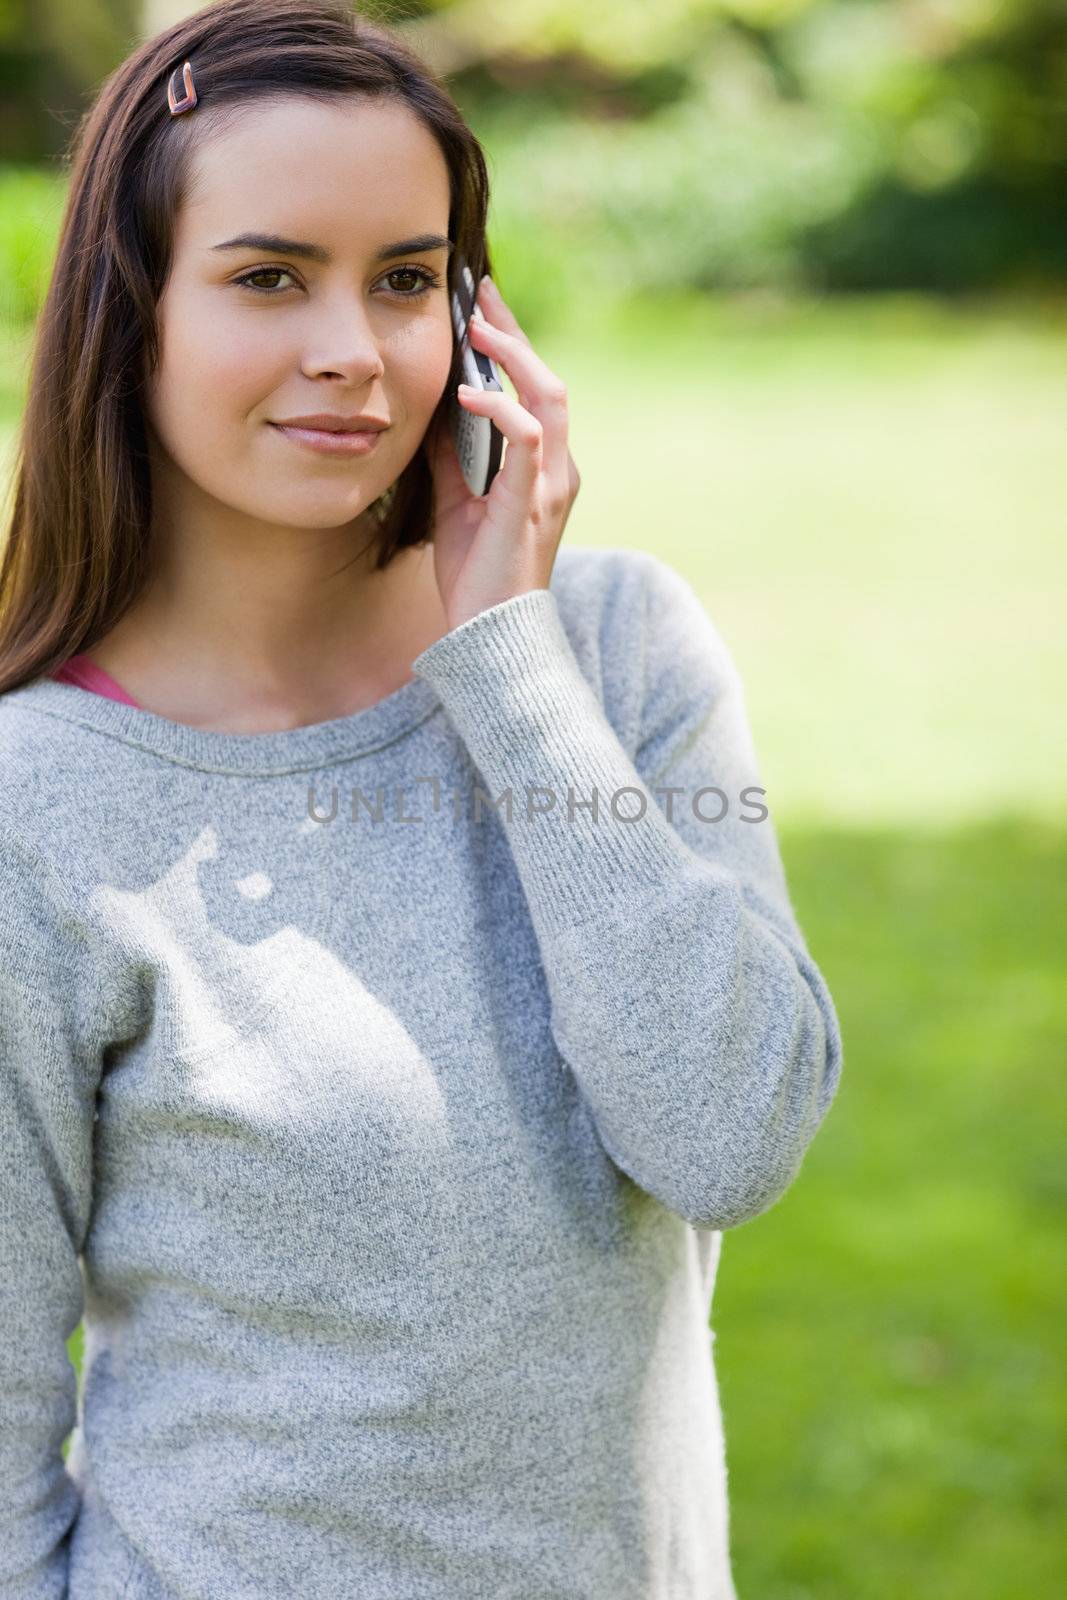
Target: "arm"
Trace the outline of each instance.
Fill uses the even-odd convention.
[[[79,1043],[79,1009],[92,992],[83,935],[65,909],[58,877],[6,829],[0,829],[0,1257],[0,1592],[17,1600],[61,1600],[67,1593],[69,1534],[79,1511],[79,1493],[64,1464],[61,1448],[76,1419],[76,1378],[65,1347],[82,1316],[83,1296],[78,1256],[88,1226],[92,1193],[92,1150],[96,1076]]]
[[[615,659],[645,661],[640,739],[632,761],[580,670],[550,590],[533,591],[485,611],[433,644],[414,665],[434,683],[494,798],[511,787],[515,809],[500,812],[537,934],[550,996],[553,1035],[589,1104],[606,1151],[636,1183],[696,1226],[721,1230],[766,1211],[787,1190],[836,1092],[843,1060],[834,1005],[793,915],[772,822],[758,817],[762,790],[743,805],[742,790],[760,785],[739,678],[728,652],[688,583],[656,557],[631,553],[646,565],[644,610],[632,614]],[[723,790],[730,808],[722,822],[698,820],[692,798],[711,784]],[[551,789],[556,804],[543,816],[527,816],[526,784]],[[696,800],[703,817],[716,818],[723,802],[711,792]],[[568,785],[574,790],[574,814],[567,815]],[[596,786],[599,816],[589,805]],[[651,794],[673,786],[682,794]]]

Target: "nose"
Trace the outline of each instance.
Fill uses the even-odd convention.
[[[369,378],[380,377],[385,371],[377,335],[367,309],[359,297],[345,294],[321,301],[306,329],[301,365],[302,372],[309,377],[331,376],[341,378],[354,384],[365,384]]]

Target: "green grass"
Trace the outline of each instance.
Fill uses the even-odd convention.
[[[957,309],[892,297],[865,303],[662,303],[618,316],[611,308],[538,346],[570,388],[571,446],[583,483],[564,536],[579,543],[632,544],[654,549],[690,577],[740,666],[772,811],[814,824],[928,826],[1015,812],[1061,820],[1067,795],[1067,740],[1055,737],[1050,713],[1067,680],[1067,635],[1061,602],[1067,569],[1063,516],[1067,482],[1067,310],[1006,305]]]
[[[1067,1311],[1064,1254],[1067,994],[1061,971],[1067,843],[1062,829],[1021,823],[964,826],[953,830],[779,830],[799,917],[838,1004],[847,1057],[837,1100],[790,1193],[762,1217],[725,1236],[713,1311],[730,1480],[735,1567],[742,1600],[1010,1600],[1060,1595],[1067,1577],[1061,1518],[1067,1499],[1067,1389],[1060,1352]]]
[[[536,348],[569,385],[572,449],[584,482],[565,539],[653,549],[689,576],[737,659],[798,916],[838,1004],[847,1055],[840,1094],[791,1192],[766,1215],[726,1235],[713,1312],[727,1442],[735,1571],[742,1600],[1050,1600],[1066,1590],[1067,1566],[1057,1528],[1067,1496],[1063,1370],[1065,1165],[1062,1154],[1067,996],[1060,953],[1067,872],[1067,751],[1056,706],[1064,679],[1062,512],[1067,411],[1067,308],[1001,304],[948,307],[913,299],[795,305],[756,299],[593,308],[534,335]],[[18,347],[0,344],[0,418],[18,415]]]

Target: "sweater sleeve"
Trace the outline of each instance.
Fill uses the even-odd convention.
[[[833,1002],[794,916],[750,736],[741,682],[732,658],[688,582],[656,556],[631,551],[644,567],[643,607],[630,614],[614,659],[644,664],[639,737],[632,760],[578,665],[551,589],[536,590],[494,606],[438,640],[413,663],[433,683],[465,743],[501,818],[526,896],[546,975],[553,1036],[591,1109],[605,1151],[634,1182],[697,1227],[724,1230],[767,1211],[788,1188],[835,1094],[842,1066],[842,1044]]]
[[[78,1257],[87,1230],[91,1208],[93,1127],[97,1073],[83,1043],[82,1013],[91,994],[85,934],[65,907],[57,874],[5,828],[0,830],[0,1163],[0,1441],[0,1594],[15,1600],[60,1600],[67,1592],[69,1536],[79,1510],[79,1493],[63,1461],[62,1446],[76,1420],[76,1377],[65,1348],[83,1313],[83,1287]]]

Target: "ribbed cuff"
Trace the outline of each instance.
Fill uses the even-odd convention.
[[[562,624],[555,594],[540,588],[493,606],[442,637],[413,660],[413,671],[432,685],[480,772],[490,804],[512,790],[510,820],[505,801],[495,807],[510,844],[536,927],[551,931],[576,924],[692,864],[692,852],[668,822],[620,742],[579,665]]]

